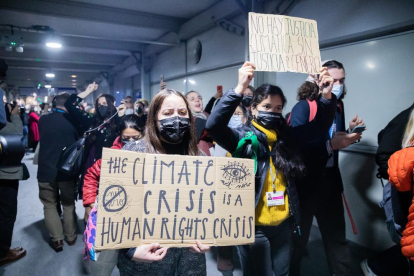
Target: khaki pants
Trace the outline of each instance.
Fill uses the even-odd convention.
[[[49,234],[53,241],[63,240],[65,236],[68,241],[72,241],[76,239],[76,224],[75,201],[75,181],[66,181],[64,182],[39,182],[39,197],[44,206],[44,213],[46,225],[49,231]],[[57,199],[60,190],[60,198],[63,208],[63,226],[59,215],[57,211],[57,204],[60,204]]]

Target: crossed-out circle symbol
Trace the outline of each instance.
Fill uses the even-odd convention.
[[[125,206],[127,202],[127,194],[124,188],[120,185],[112,185],[108,187],[107,187],[105,191],[103,197],[103,201],[102,199],[104,209],[108,212],[117,212],[123,209]],[[124,198],[123,205],[115,209],[111,209],[108,205],[114,200],[118,197],[122,197],[123,194]],[[118,192],[108,200],[106,202],[106,198],[111,189],[115,189],[118,188]]]

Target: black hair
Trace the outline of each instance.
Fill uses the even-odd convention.
[[[106,118],[102,118],[99,112],[98,103],[100,98],[104,97],[109,108],[109,117],[112,117],[117,111],[117,110],[114,104],[115,102],[115,97],[109,94],[100,94],[95,101],[95,106],[94,104],[95,111],[93,116],[94,122],[93,127],[96,127],[102,124]],[[116,129],[116,121],[113,117],[109,123],[112,130]]]
[[[9,107],[10,105],[13,110],[13,105],[8,103],[5,103],[5,108],[6,118],[8,122],[11,122],[11,112],[9,110],[8,105]]]
[[[129,114],[131,115],[126,115],[122,118],[120,127],[120,131],[121,135],[122,133],[125,129],[130,128],[134,129],[138,131],[144,136],[145,126],[145,124],[143,120],[135,114]]]
[[[248,111],[246,107],[244,105],[240,104],[239,106],[242,110],[243,114],[243,117],[244,115],[246,119],[248,116]]]
[[[345,71],[343,64],[335,60],[329,60],[325,62],[322,66],[323,67],[327,67],[329,69],[335,68],[339,69],[343,69]]]
[[[340,69],[344,70],[345,73],[345,69],[342,63],[335,60],[328,60],[321,66],[323,67],[327,67],[329,71],[329,69],[334,69],[332,68]],[[347,93],[346,88],[344,83],[343,92],[340,98],[338,99],[343,99]]]
[[[59,106],[64,107],[66,102],[70,96],[71,95],[65,92],[63,92],[57,95],[53,98],[52,103],[53,108],[55,108]]]
[[[289,146],[288,135],[289,127],[285,119],[282,116],[280,124],[275,130],[277,134],[277,140],[275,145],[272,150],[271,154],[275,167],[282,170],[284,174],[285,174],[292,178],[299,178],[303,176],[305,172],[305,167],[302,161],[298,152],[293,147]],[[258,105],[270,95],[278,95],[281,97],[283,106],[284,108],[287,102],[285,95],[282,90],[277,86],[272,85],[268,84],[264,84],[255,90],[252,101],[252,106],[256,108],[257,104]]]
[[[283,108],[284,108],[287,102],[287,100],[282,90],[277,86],[272,85],[268,84],[264,84],[257,88],[254,92],[252,101],[251,106],[255,108],[259,104],[264,100],[270,95],[278,95],[281,97],[282,101]]]

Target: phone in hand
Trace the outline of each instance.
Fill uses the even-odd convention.
[[[352,133],[361,133],[366,130],[366,126],[364,125],[359,125],[355,127],[351,132]]]
[[[218,94],[222,95],[223,93],[223,86],[221,85],[217,85],[217,94]]]
[[[161,74],[160,79],[161,82],[164,82],[164,76],[165,75]]]

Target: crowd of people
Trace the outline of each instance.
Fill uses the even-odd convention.
[[[17,134],[22,145],[38,150],[38,173],[39,197],[44,207],[45,222],[51,238],[50,246],[58,252],[64,249],[64,240],[69,247],[77,242],[75,199],[83,199],[85,225],[89,236],[96,227],[98,195],[103,147],[145,153],[199,156],[220,156],[255,159],[257,170],[255,177],[255,239],[253,244],[236,246],[244,275],[300,275],[301,263],[306,250],[313,219],[316,218],[322,236],[331,275],[351,275],[351,258],[345,230],[345,219],[343,203],[343,186],[338,157],[338,151],[362,140],[362,132],[366,127],[364,121],[356,115],[347,123],[345,119],[345,108],[343,100],[347,92],[345,85],[345,69],[342,63],[335,60],[324,61],[318,74],[310,75],[297,90],[297,102],[285,118],[282,114],[286,105],[285,92],[275,85],[265,84],[255,88],[250,85],[255,69],[254,63],[246,62],[239,70],[236,86],[225,93],[219,90],[208,102],[205,109],[202,96],[196,90],[183,94],[161,83],[161,90],[155,95],[150,104],[145,100],[135,100],[129,95],[117,105],[113,96],[109,94],[98,95],[92,107],[83,103],[99,86],[93,82],[80,94],[59,93],[43,108],[25,105],[22,101],[0,105],[0,135]],[[388,202],[400,203],[392,205],[389,232],[396,244],[392,251],[395,260],[407,264],[399,269],[407,273],[411,268],[409,260],[414,260],[412,200],[414,156],[414,112],[412,106],[393,120],[380,134],[378,156],[379,176],[390,181],[386,186]],[[116,265],[122,275],[206,275],[205,253],[211,249],[198,240],[189,248],[165,248],[156,243],[123,250],[87,251],[92,275],[110,275]],[[20,161],[16,164],[1,163],[3,167],[18,166],[11,177],[0,173],[0,265],[21,259],[27,252],[21,247],[10,249],[14,222],[17,214],[17,195],[19,180],[28,179],[27,170]],[[62,151],[80,141],[83,148],[80,169],[71,174],[58,169]],[[392,266],[381,260],[387,258],[380,255],[364,261],[362,267],[366,275],[395,275]],[[217,268],[225,275],[233,275],[233,247],[218,247]],[[281,195],[281,200],[273,202],[273,195]],[[252,146],[252,136],[259,142],[257,146]],[[398,213],[393,206],[399,205]]]

